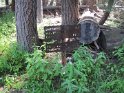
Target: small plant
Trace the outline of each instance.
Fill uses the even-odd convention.
[[[114,56],[116,56],[117,57],[119,61],[124,62],[124,43],[122,46],[118,48],[113,52]]]
[[[26,87],[28,93],[54,93],[51,91],[53,91],[55,87],[55,83],[56,84],[58,83],[55,78],[59,77],[60,74],[61,76],[61,70],[62,64],[60,64],[56,62],[53,62],[51,59],[51,62],[46,62],[48,61],[42,58],[43,54],[42,56],[42,51],[38,50],[35,50],[34,53],[27,56],[27,60],[26,60],[28,64],[27,67],[27,79],[25,87]]]
[[[75,62],[72,64],[67,64],[64,70],[65,71],[63,75],[62,90],[64,90],[64,92],[63,93],[67,92],[68,93],[91,93],[91,92],[95,93],[95,92],[99,85],[99,81],[101,80],[101,74],[103,74],[99,72],[101,72],[101,68],[100,67],[104,64],[105,58],[105,57],[102,53],[98,54],[99,56],[95,59],[94,59],[92,54],[88,51],[88,48],[84,47],[80,47],[76,52],[75,50],[74,56],[73,54],[74,60]]]
[[[23,86],[24,83],[21,77],[22,76],[12,75],[8,75],[4,77],[5,82],[4,80],[6,88],[9,90],[13,89],[20,90]]]
[[[9,45],[10,46],[6,48],[0,57],[0,73],[1,75],[12,74],[16,74],[14,73],[19,74],[24,73],[25,69],[26,69],[25,56],[26,53],[24,51],[20,50],[17,48],[17,44],[13,43]]]

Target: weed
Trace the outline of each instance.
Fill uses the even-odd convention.
[[[11,43],[13,44],[8,45],[10,46],[6,48],[0,57],[0,73],[1,75],[12,74],[16,73],[19,74],[25,71],[26,66],[25,59],[25,55],[26,53],[24,51],[20,50],[17,48],[17,44]]]
[[[28,65],[27,66],[27,76],[25,80],[26,80],[25,87],[26,88],[28,93],[73,93],[111,93],[109,92],[116,93],[122,93],[124,92],[124,88],[122,86],[124,85],[123,78],[124,76],[123,71],[124,71],[122,67],[119,65],[118,65],[111,63],[106,64],[106,58],[104,54],[105,53],[98,53],[97,57],[95,58],[94,59],[94,55],[87,50],[89,49],[85,47],[81,47],[77,50],[76,50],[73,56],[74,59],[74,63],[67,63],[66,66],[63,67],[59,62],[58,64],[58,60],[53,59],[49,60],[50,62],[47,60],[42,58],[42,51],[37,50],[32,54],[28,55],[27,60]]]
[[[117,57],[119,61],[124,62],[124,43],[123,45],[119,47],[113,52],[114,56],[116,56]]]
[[[34,93],[52,93],[51,91],[53,90],[53,86],[54,86],[52,82],[54,82],[54,79],[55,77],[60,75],[61,71],[62,64],[60,64],[56,62],[48,62],[42,58],[42,52],[38,50],[34,50],[36,51],[32,54],[28,55],[27,60],[28,65],[27,66],[27,71],[28,79],[26,83],[26,89],[28,89],[28,92],[31,93],[31,92]],[[57,81],[56,83],[58,83]]]

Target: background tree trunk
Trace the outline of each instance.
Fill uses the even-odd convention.
[[[78,3],[79,5],[78,0],[62,0],[62,25],[67,25],[76,24],[78,22],[79,14],[79,8]]]
[[[15,8],[16,12],[15,10],[16,18],[16,22],[17,38],[17,42],[20,46],[20,48],[29,52],[32,52],[33,50],[33,46],[38,43],[38,35],[37,31],[36,18],[36,12],[37,6],[36,8],[37,3],[36,5],[37,1],[35,0],[16,0],[15,4],[16,6],[15,5],[16,10]]]
[[[78,0],[61,0],[62,10],[62,25],[72,25],[77,24],[79,16],[79,9],[78,4],[79,6]],[[63,51],[62,54],[62,64],[65,65],[66,63],[66,55],[67,57],[66,51]]]
[[[52,6],[53,6],[54,0],[51,0],[49,5]]]
[[[89,10],[92,12],[93,11],[98,11],[97,8],[96,4],[96,0],[84,0],[84,4],[89,6]]]
[[[112,9],[113,3],[114,5],[114,0],[109,0],[108,3],[108,4],[107,8],[104,14],[100,20],[99,23],[101,25],[103,25],[108,18],[110,13]]]
[[[37,22],[40,23],[42,22],[43,18],[43,5],[42,0],[37,0]]]
[[[14,11],[15,11],[15,0],[12,0],[11,6],[11,10]]]
[[[43,5],[44,7],[48,5],[48,1],[50,0],[43,0]]]
[[[9,0],[5,0],[6,7],[7,6],[9,5]]]
[[[56,6],[61,6],[61,0],[56,0]]]

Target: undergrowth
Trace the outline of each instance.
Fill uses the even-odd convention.
[[[117,59],[117,63],[109,62],[107,62],[107,58],[104,53],[99,53],[94,56],[94,54],[90,53],[87,47],[81,47],[77,50],[75,52],[73,55],[74,61],[73,63],[68,63],[64,66],[60,63],[60,59],[59,55],[56,55],[49,58],[45,57],[44,53],[45,52],[37,49],[31,54],[27,53],[24,51],[18,49],[19,46],[14,42],[16,41],[11,39],[14,37],[10,38],[15,31],[15,24],[13,16],[13,12],[8,15],[4,14],[0,19],[0,86],[2,82],[8,91],[12,89],[14,89],[21,90],[21,89],[26,91],[26,93],[124,93],[124,45],[120,47],[113,52],[113,56]]]
[[[24,85],[24,86],[28,93],[73,93],[123,93],[124,91],[124,87],[123,89],[124,83],[123,79],[124,75],[123,67],[119,65],[111,63],[106,62],[106,58],[104,54],[105,53],[99,53],[95,59],[94,60],[93,54],[90,53],[86,47],[81,47],[76,51],[75,52],[73,56],[74,58],[74,63],[67,63],[63,68],[62,64],[59,63],[58,60],[49,62],[45,59],[41,58],[42,54],[41,51],[36,51],[32,54],[28,55],[27,59],[26,57],[27,67],[27,73],[26,82]]]
[[[0,57],[0,74],[2,75],[11,74],[9,75],[13,74],[11,75],[16,74],[20,74],[20,73],[25,71],[26,66],[25,59],[25,52],[21,50],[18,49],[17,44],[11,43],[13,44],[8,45],[10,46],[4,50],[4,52]]]
[[[15,22],[14,13],[11,12],[7,13],[2,14],[1,18],[0,16],[0,38],[2,38],[4,36],[9,36],[13,33],[15,32]]]

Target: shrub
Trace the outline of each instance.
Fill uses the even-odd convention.
[[[54,84],[53,86],[54,81],[57,85],[58,82],[55,82],[56,79],[54,78],[57,78],[61,73],[61,69],[62,65],[57,62],[57,60],[53,62],[51,59],[51,62],[46,62],[48,61],[42,58],[43,54],[42,56],[42,51],[38,50],[35,50],[33,54],[28,55],[27,60],[28,65],[27,66],[27,73],[28,79],[26,79],[27,81],[25,86],[28,91],[28,93],[54,93],[52,92],[54,89]]]
[[[102,77],[101,68],[105,61],[105,55],[104,57],[103,53],[99,53],[98,55],[99,56],[94,59],[92,54],[87,50],[89,49],[85,47],[81,47],[76,51],[75,52],[73,56],[74,58],[74,64],[67,64],[65,70],[65,74],[63,76],[62,89],[66,90],[63,92],[72,93],[95,93],[97,89],[100,84],[100,80],[102,80]]]
[[[123,85],[124,85],[123,79],[124,75],[124,71],[123,68],[116,64],[110,63],[106,63],[106,58],[104,54],[105,53],[96,53],[95,57],[94,54],[90,53],[88,48],[84,47],[81,47],[77,50],[76,50],[73,56],[74,60],[74,63],[68,63],[64,66],[61,66],[63,65],[59,63],[58,58],[56,61],[56,58],[50,60],[50,63],[47,59],[43,59],[42,56],[42,51],[36,50],[35,51],[35,52],[29,55],[28,56],[26,59],[28,65],[27,66],[27,76],[25,80],[26,81],[25,85],[25,89],[26,87],[28,93],[111,93],[109,92],[116,93],[123,93],[124,91]]]
[[[7,47],[1,55],[0,58],[0,73],[1,75],[12,74],[16,74],[14,73],[19,74],[25,71],[26,67],[25,58],[25,54],[27,54],[23,51],[18,49],[17,44],[16,43],[12,43],[8,46],[10,47]]]
[[[116,56],[117,57],[119,61],[124,62],[124,43],[123,45],[119,47],[113,52],[114,56]]]

